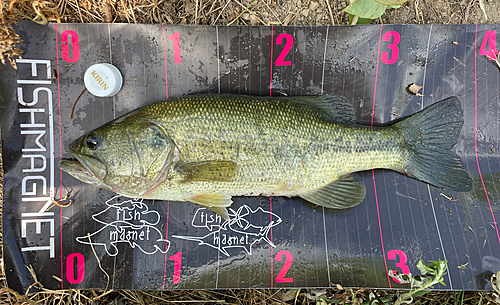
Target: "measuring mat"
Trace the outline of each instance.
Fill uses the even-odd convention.
[[[0,104],[2,151],[4,171],[2,237],[5,269],[8,286],[23,293],[37,280],[47,289],[93,288],[154,290],[181,289],[322,287],[339,284],[345,287],[408,288],[390,277],[390,272],[419,274],[417,261],[447,260],[446,286],[436,285],[435,289],[470,290],[491,289],[490,276],[500,270],[500,181],[499,112],[500,70],[495,57],[498,25],[378,25],[356,26],[240,27],[110,24],[51,24],[44,26],[21,21],[15,28],[22,40],[23,59],[17,59],[17,70],[5,65],[0,70]],[[461,157],[473,180],[473,189],[466,193],[442,190],[389,170],[377,170],[359,173],[359,178],[368,193],[361,205],[345,210],[333,210],[316,206],[300,198],[266,197],[235,197],[230,212],[230,222],[194,203],[143,200],[124,197],[79,181],[58,169],[58,160],[69,157],[68,145],[83,134],[138,107],[169,98],[202,93],[231,93],[263,96],[336,94],[344,96],[354,105],[358,125],[380,126],[413,114],[444,98],[456,95],[463,105],[465,123],[454,150]],[[84,74],[89,67],[99,63],[113,64],[124,79],[120,91],[114,96],[98,97],[85,90],[74,108],[73,119],[69,118],[73,102],[84,88]],[[105,78],[94,73],[93,77],[105,91]],[[408,90],[411,84],[422,86],[417,96]]]

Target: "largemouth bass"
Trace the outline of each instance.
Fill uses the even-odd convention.
[[[365,198],[366,189],[350,173],[380,168],[393,170],[438,187],[458,191],[469,191],[472,187],[472,181],[461,160],[452,150],[463,126],[463,113],[460,102],[455,96],[433,104],[422,111],[388,127],[370,127],[354,125],[354,108],[345,98],[338,96],[276,97],[258,97],[234,95],[210,94],[171,99],[142,107],[87,133],[69,145],[69,151],[74,158],[61,160],[59,164],[60,168],[80,180],[128,197],[193,202],[208,208],[228,219],[227,207],[232,204],[231,196],[299,196],[312,203],[329,208],[342,209],[356,206]]]

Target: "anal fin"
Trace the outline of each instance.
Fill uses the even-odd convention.
[[[232,203],[231,196],[225,193],[215,193],[213,194],[206,194],[198,195],[193,197],[186,200],[200,205],[201,205],[214,212],[220,215],[224,220],[229,220],[229,216],[226,207],[229,207]]]
[[[209,210],[213,212],[214,212],[222,217],[222,219],[227,220],[229,221],[230,219],[227,208],[223,207],[205,207]]]
[[[364,198],[366,194],[366,188],[354,179],[351,175],[347,175],[336,181],[320,188],[300,195],[299,196],[310,202],[324,207],[336,209],[344,209],[353,207],[359,204]]]

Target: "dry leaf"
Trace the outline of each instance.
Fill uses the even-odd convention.
[[[409,86],[409,91],[418,96],[422,97],[425,95],[423,95],[418,92],[422,87],[423,89],[423,86],[419,86],[413,83],[413,84]]]

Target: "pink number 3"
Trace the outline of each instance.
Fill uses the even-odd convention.
[[[410,270],[408,266],[406,265],[407,259],[407,257],[404,251],[400,250],[389,250],[387,254],[389,260],[396,260],[396,254],[399,258],[399,262],[396,262],[396,267],[400,268],[403,274],[410,274]],[[401,284],[401,282],[393,278],[394,281]],[[395,274],[395,270],[392,270],[394,275]]]
[[[391,64],[395,63],[398,59],[399,53],[399,49],[398,45],[400,41],[400,34],[396,31],[389,31],[383,34],[383,41],[389,41],[391,40],[391,36],[393,37],[393,41],[388,46],[388,47],[391,51],[391,55],[389,58],[389,51],[386,51],[382,52],[382,62],[386,64]]]

